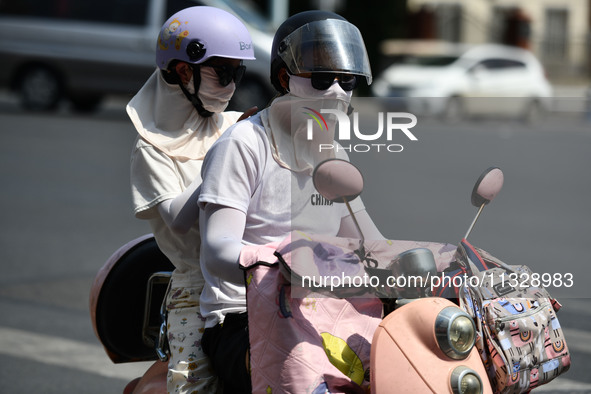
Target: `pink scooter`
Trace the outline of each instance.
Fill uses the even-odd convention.
[[[374,334],[371,352],[371,392],[379,394],[417,392],[456,393],[493,393],[483,363],[474,345],[476,329],[471,318],[453,302],[426,294],[405,293],[400,289],[401,295],[391,307],[392,311],[385,317]],[[124,245],[112,255],[98,273],[91,290],[90,301],[91,316],[95,332],[110,359],[115,363],[155,360],[153,364],[143,376],[132,381],[125,387],[123,393],[166,393],[167,360],[165,311],[163,302],[173,266],[158,248],[152,235],[146,235]],[[357,169],[348,163],[337,160],[318,168],[315,172],[315,183],[318,190],[328,200],[347,203],[362,191],[363,179]],[[497,168],[491,168],[482,175],[473,189],[472,203],[480,208],[465,237],[470,233],[484,206],[494,198],[502,187],[503,173]],[[399,266],[405,266],[413,272],[437,272],[433,258],[421,249],[408,251],[398,256]]]
[[[371,349],[370,372],[371,392],[379,394],[400,393],[421,393],[425,392],[462,394],[475,393],[492,393],[492,389],[482,360],[475,346],[475,325],[471,317],[454,303],[444,298],[429,296],[429,289],[398,289],[398,298],[393,306],[393,310],[381,322],[374,334]],[[360,194],[363,187],[363,178],[357,169],[349,163],[336,160],[322,163],[315,171],[315,184],[320,193],[332,202],[346,202]],[[466,240],[485,206],[496,197],[502,187],[504,178],[501,170],[493,167],[488,169],[480,176],[473,189],[471,201],[479,210],[464,238]],[[394,275],[414,275],[437,274],[437,268],[429,249],[417,248],[403,253],[398,256]],[[363,243],[363,235],[358,228]]]

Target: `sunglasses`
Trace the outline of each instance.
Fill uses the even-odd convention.
[[[358,80],[356,75],[343,74],[335,73],[311,73],[311,83],[314,88],[318,90],[327,90],[333,83],[336,78],[339,85],[345,91],[350,91],[354,90],[357,86]]]
[[[233,79],[235,84],[239,84],[245,73],[246,66],[242,65],[235,67],[228,65],[217,65],[203,64],[205,66],[213,68],[217,75],[219,80],[220,85],[224,87],[230,84]]]

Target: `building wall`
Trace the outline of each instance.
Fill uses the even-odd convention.
[[[408,0],[409,11],[413,12],[425,7],[435,12],[439,25],[448,27],[436,29],[439,38],[468,43],[502,42],[502,34],[506,30],[507,22],[502,16],[509,10],[519,7],[530,20],[527,47],[537,55],[551,73],[585,74],[589,73],[590,0]],[[449,28],[449,23],[459,19],[461,25],[454,30]],[[458,11],[462,14],[460,18],[450,18],[449,14]]]

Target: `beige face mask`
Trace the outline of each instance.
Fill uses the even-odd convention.
[[[203,159],[208,149],[223,132],[238,119],[241,113],[235,112],[216,113],[212,116],[205,118],[200,116],[182,92],[179,86],[166,83],[163,78],[160,71],[156,70],[137,94],[132,99],[127,106],[127,112],[138,132],[142,137],[164,153],[172,157],[190,159]]]
[[[221,86],[219,82],[219,78],[215,71],[212,67],[201,67],[201,82],[199,88],[198,96],[202,103],[203,108],[208,111],[215,113],[223,112],[226,108],[235,91],[236,87],[234,81],[230,82],[227,86]]]
[[[194,95],[195,93],[194,81],[194,77],[192,73],[190,79],[187,84],[183,84],[185,88],[191,95]]]
[[[311,175],[316,165],[327,159],[335,157],[334,150],[322,148],[334,143],[335,128],[337,123],[335,115],[329,114],[322,115],[324,121],[316,122],[313,117],[323,109],[333,109],[346,113],[351,99],[352,92],[345,92],[336,81],[326,90],[318,90],[312,87],[310,79],[290,75],[289,86],[289,93],[274,100],[270,107],[261,113],[261,118],[271,144],[274,158],[278,164],[295,172],[307,172]]]

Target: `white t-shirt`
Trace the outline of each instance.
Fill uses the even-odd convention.
[[[336,235],[339,231],[341,219],[350,214],[344,204],[331,204],[320,196],[314,187],[312,177],[307,173],[295,173],[281,166],[274,160],[266,133],[259,114],[229,128],[213,145],[205,158],[202,171],[203,182],[198,202],[202,209],[208,202],[240,210],[246,214],[246,222],[242,243],[252,245],[260,245],[282,240],[294,229],[313,234]],[[206,282],[200,301],[202,315],[207,318],[206,327],[211,327],[222,321],[226,313],[241,312],[246,311],[245,287],[226,282],[210,274],[202,264],[202,270]],[[362,201],[358,198],[350,203],[354,213],[364,209]]]
[[[131,175],[132,197],[135,217],[142,219],[148,219],[160,249],[171,261],[175,267],[175,285],[200,287],[204,282],[199,263],[200,235],[197,220],[186,234],[179,234],[170,230],[158,212],[156,206],[163,201],[178,196],[195,180],[200,178],[201,166],[204,161],[172,158],[138,136],[131,158]],[[183,275],[182,283],[180,283],[180,275]]]

